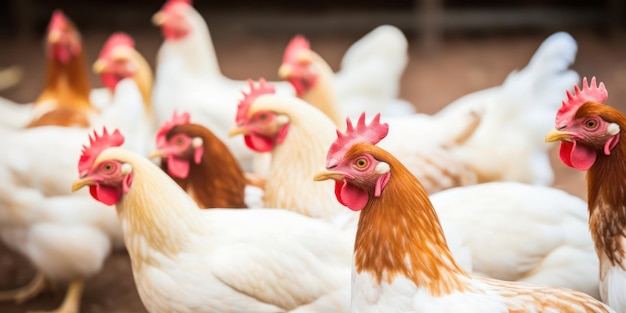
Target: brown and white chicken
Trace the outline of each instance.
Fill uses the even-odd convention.
[[[562,104],[556,115],[555,128],[549,132],[545,139],[550,142],[560,141],[560,157],[563,163],[570,167],[587,172],[589,227],[593,237],[597,254],[600,261],[600,294],[603,301],[620,312],[626,312],[626,297],[624,291],[626,287],[625,253],[626,225],[624,186],[626,182],[626,146],[623,140],[626,136],[626,115],[605,103],[608,97],[608,91],[603,83],[597,84],[594,76],[589,84],[584,78],[582,90],[576,85],[574,95],[567,91],[567,99]]]
[[[338,133],[337,139],[329,148],[324,170],[315,175],[315,180],[334,180],[337,187],[336,199],[351,210],[361,212],[354,250],[354,259],[352,277],[352,312],[551,312],[615,312],[606,305],[586,294],[572,290],[476,277],[461,268],[454,259],[448,247],[437,215],[423,186],[397,158],[375,145],[388,134],[388,125],[379,123],[377,118],[367,126],[362,118],[354,127],[348,127],[345,133]]]

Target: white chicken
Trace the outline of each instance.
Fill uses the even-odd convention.
[[[82,169],[80,179],[73,184],[72,190],[88,185],[94,198],[107,204],[115,204],[124,233],[124,238],[131,260],[134,278],[142,301],[149,312],[349,312],[349,269],[351,261],[350,247],[353,243],[350,237],[326,223],[284,210],[271,209],[253,210],[212,209],[200,210],[193,200],[165,173],[148,159],[118,147],[121,133],[116,132],[98,138],[84,151],[78,166]]]
[[[336,141],[330,146],[324,170],[315,175],[315,181],[334,180],[337,185],[336,199],[352,210],[361,212],[354,249],[354,259],[352,275],[352,312],[511,312],[615,312],[610,308],[587,294],[567,289],[516,282],[507,282],[473,276],[458,265],[449,250],[436,213],[423,186],[401,163],[388,152],[374,145],[387,135],[388,126],[375,120],[367,126],[361,119],[356,127],[348,127],[345,133],[339,133]]]

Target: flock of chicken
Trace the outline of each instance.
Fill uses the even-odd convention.
[[[380,26],[353,45],[344,56],[340,72],[335,73],[303,36],[296,36],[287,46],[278,72],[285,82],[235,81],[221,74],[206,23],[188,0],[169,0],[152,18],[165,37],[158,54],[154,85],[151,69],[128,35],[116,32],[106,41],[93,68],[106,88],[91,90],[79,30],[59,10],[52,15],[47,34],[47,63],[45,89],[32,105],[0,101],[0,138],[5,148],[0,157],[0,235],[4,244],[25,256],[38,271],[32,282],[17,290],[0,292],[0,301],[28,301],[52,283],[69,284],[65,299],[55,313],[78,313],[85,278],[98,272],[113,249],[127,249],[140,298],[149,312],[626,312],[626,273],[623,262],[626,231],[626,144],[619,141],[626,117],[603,103],[607,97],[605,85],[584,79],[582,91],[578,88],[579,74],[569,69],[578,48],[573,38],[564,32],[548,37],[524,69],[511,73],[501,85],[467,95],[432,116],[414,112],[414,105],[397,97],[400,77],[408,60],[405,36],[393,26]],[[553,180],[546,141],[561,141],[561,160],[570,167],[588,171],[589,203],[550,186]]]

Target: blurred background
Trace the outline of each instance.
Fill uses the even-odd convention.
[[[524,67],[542,41],[555,31],[567,31],[577,40],[579,51],[573,67],[582,76],[595,76],[605,82],[610,95],[607,103],[626,111],[626,6],[624,0],[408,0],[374,1],[370,0],[264,1],[233,0],[229,1],[195,1],[194,6],[204,17],[209,27],[222,72],[229,77],[240,79],[264,77],[275,81],[285,45],[298,32],[308,37],[314,49],[337,71],[342,55],[352,43],[380,24],[392,24],[402,29],[409,40],[410,60],[402,80],[401,97],[414,103],[420,112],[433,113],[459,97],[477,90],[501,84],[510,71]],[[0,96],[20,102],[34,101],[43,86],[44,69],[43,36],[53,9],[62,9],[81,31],[89,63],[93,63],[106,38],[114,31],[125,31],[134,37],[138,49],[153,66],[162,38],[159,30],[150,23],[151,15],[160,9],[164,1],[82,0],[2,0],[0,4],[0,68],[17,65],[23,74],[20,84],[0,92]],[[82,303],[84,312],[145,312],[134,287],[127,254],[119,253],[109,260],[104,271],[88,281]],[[0,290],[11,289],[28,283],[34,272],[24,260],[0,246]],[[583,174],[568,168],[555,158],[556,186],[586,199],[586,194]],[[46,294],[25,304],[0,303],[0,312],[21,312],[55,307],[63,297],[63,292]],[[92,75],[92,85],[101,86],[96,76]]]

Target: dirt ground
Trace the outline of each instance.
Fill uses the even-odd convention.
[[[439,51],[435,53],[426,53],[417,48],[415,41],[411,41],[410,62],[403,77],[401,95],[415,104],[421,112],[433,113],[453,100],[467,93],[491,86],[499,85],[510,71],[524,67],[539,45],[550,33],[535,33],[531,34],[464,36],[448,37]],[[225,75],[240,79],[264,77],[277,80],[276,72],[280,62],[284,45],[293,34],[270,35],[241,32],[234,33],[218,27],[212,29],[219,60]],[[626,110],[626,104],[620,100],[626,98],[626,36],[622,34],[611,37],[602,36],[590,31],[576,31],[571,34],[578,40],[579,52],[573,68],[582,76],[596,76],[605,82],[610,92],[608,103]],[[88,280],[82,301],[82,312],[88,313],[105,312],[112,313],[145,312],[134,286],[128,255],[124,252],[117,252],[110,257],[101,273]],[[25,75],[22,84],[0,94],[5,97],[23,102],[33,101],[41,89],[44,72],[41,39],[20,41],[0,40],[0,67],[16,64],[23,67]],[[0,245],[0,290],[6,290],[27,284],[34,272],[28,262]],[[343,53],[351,43],[363,34],[332,35],[328,34],[306,34],[310,39],[314,48],[336,69]],[[55,308],[63,299],[64,288],[57,292],[50,292],[24,304],[0,303],[0,312],[11,313],[32,310],[47,310]],[[584,198],[585,188],[583,175],[557,162],[553,162],[557,175],[556,186]],[[153,63],[161,38],[157,29],[149,28],[128,32],[136,38],[138,49]],[[87,31],[83,35],[90,62],[94,60],[109,31]]]

